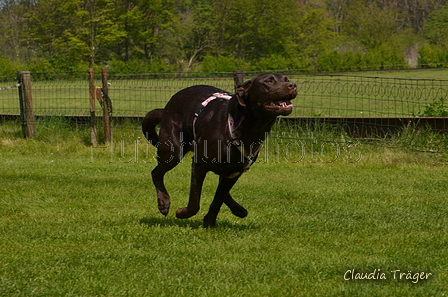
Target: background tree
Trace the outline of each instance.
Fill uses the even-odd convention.
[[[13,61],[18,62],[25,62],[27,57],[26,52],[26,46],[23,46],[20,35],[24,27],[24,19],[25,13],[30,5],[28,1],[2,0],[0,3],[0,53],[8,57]]]
[[[109,63],[115,70],[152,71],[229,71],[238,68],[252,70],[313,69],[341,70],[348,66],[355,66],[361,69],[375,69],[389,67],[406,67],[417,65],[418,51],[422,63],[439,66],[447,58],[445,54],[448,44],[445,20],[447,0],[278,0],[274,2],[265,0],[0,0],[0,56],[6,57],[0,65],[0,72],[8,67],[25,67],[33,71],[84,70],[89,65],[105,65]]]
[[[180,14],[180,19],[175,25],[171,35],[172,36],[170,45],[176,48],[176,56],[171,56],[170,58],[177,61],[178,68],[188,72],[200,58],[201,56],[213,51],[214,47],[217,47],[217,32],[220,21],[215,15],[215,9],[210,1],[204,0],[197,0],[192,2],[191,7],[186,7]]]
[[[434,11],[430,14],[428,19],[424,27],[424,35],[428,40],[431,43],[441,47],[443,49],[448,49],[448,4],[439,9]]]
[[[137,0],[135,9],[136,21],[134,24],[131,37],[132,37],[133,49],[142,54],[145,59],[152,59],[157,53],[160,43],[163,43],[161,32],[165,30],[171,31],[174,23],[177,17],[175,9],[175,2],[172,0]]]
[[[360,2],[348,9],[346,18],[343,23],[343,32],[360,44],[367,48],[374,48],[389,41],[395,35],[399,33],[403,26],[398,12],[392,8],[382,8],[374,4],[367,5]]]

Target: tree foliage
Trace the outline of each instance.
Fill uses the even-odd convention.
[[[443,49],[448,49],[448,4],[440,9],[434,11],[430,14],[428,19],[425,25],[424,30],[425,37],[432,43],[439,46]]]
[[[319,69],[345,69],[349,66],[361,69],[372,67],[406,67],[405,58],[410,49],[419,48],[421,62],[431,61],[432,65],[439,65],[437,59],[443,59],[443,52],[448,46],[448,11],[447,0],[420,0],[410,1],[386,0],[256,0],[0,0],[0,56],[7,58],[9,70],[14,65],[42,71],[57,70],[84,70],[89,66],[109,64],[117,70],[152,71],[230,71],[240,67],[248,70]]]

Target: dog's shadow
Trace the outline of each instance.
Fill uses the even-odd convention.
[[[183,228],[199,229],[203,228],[203,220],[180,219],[167,217],[145,217],[139,220],[140,224],[149,227],[171,227],[175,226]],[[230,222],[226,220],[222,220],[217,223],[217,226],[209,229],[219,229],[223,228],[226,229],[245,230],[254,229],[258,229],[256,225],[250,224],[242,224]]]

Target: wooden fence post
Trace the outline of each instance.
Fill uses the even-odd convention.
[[[31,84],[31,76],[29,71],[20,71],[16,73],[19,84],[18,90],[19,94],[20,110],[22,126],[23,133],[25,138],[30,138],[34,137],[35,133],[35,120],[34,116],[32,99]]]
[[[108,90],[107,71],[107,67],[103,68],[102,69],[102,89],[104,97],[103,100],[103,110],[104,126],[105,138],[106,142],[110,142],[111,140],[110,119],[109,113],[110,109],[108,97]]]
[[[88,70],[89,78],[89,84],[90,104],[90,116],[91,136],[91,142],[93,146],[97,146],[98,143],[97,138],[96,124],[95,105],[95,100],[96,94],[95,85],[94,72],[93,68],[89,68]]]
[[[237,89],[238,85],[244,82],[244,72],[241,70],[237,70],[233,72],[234,81],[235,89],[235,93],[237,93]]]

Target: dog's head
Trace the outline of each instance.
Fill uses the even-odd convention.
[[[237,87],[237,97],[240,105],[249,107],[275,116],[282,115],[289,115],[292,111],[292,105],[291,100],[295,98],[297,94],[297,84],[290,82],[286,76],[279,74],[266,73],[259,75],[251,80],[244,82]]]

